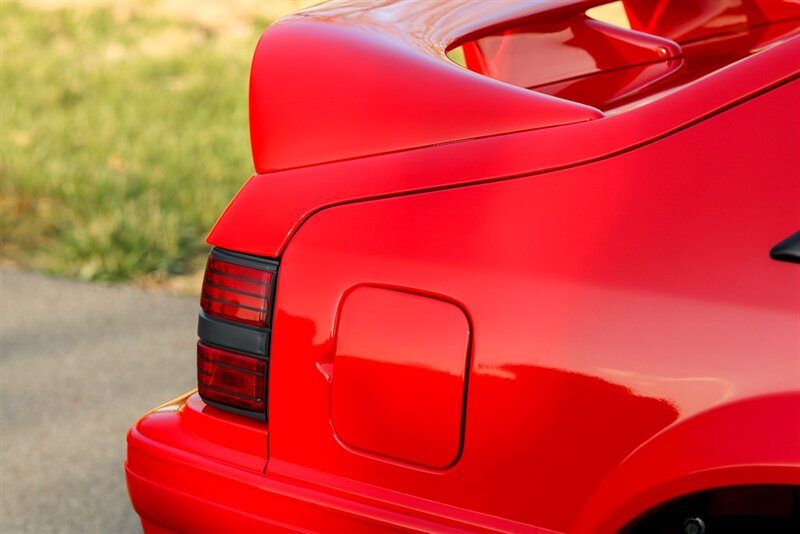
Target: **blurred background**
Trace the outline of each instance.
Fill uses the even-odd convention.
[[[257,39],[270,22],[294,10],[316,3],[308,0],[225,1],[38,1],[10,2],[0,1],[0,35],[2,94],[0,229],[3,237],[2,259],[5,264],[88,280],[158,284],[182,291],[193,291],[208,250],[203,240],[223,208],[253,172],[249,143],[247,108],[249,65]]]
[[[203,240],[222,210],[252,173],[247,116],[249,65],[258,37],[274,19],[316,2],[305,0],[223,1],[0,1],[0,377],[0,532],[142,532],[128,500],[124,476],[125,432],[146,411],[195,387],[195,350],[199,287],[208,247]]]

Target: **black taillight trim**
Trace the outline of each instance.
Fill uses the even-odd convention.
[[[248,267],[264,270],[270,270],[277,273],[278,261],[273,259],[249,255],[217,247],[213,247],[211,252],[211,256],[222,261]]]
[[[258,328],[243,324],[235,323],[231,321],[210,316],[201,311],[198,318],[198,337],[210,345],[243,353],[247,355],[263,359],[267,356],[269,336],[269,331],[262,328]]]

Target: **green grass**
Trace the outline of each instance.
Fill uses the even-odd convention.
[[[36,10],[3,1],[0,5],[0,74],[2,78],[0,109],[1,184],[0,217],[3,257],[23,266],[86,279],[110,281],[164,277],[194,271],[201,266],[208,248],[203,239],[225,206],[252,172],[247,119],[247,89],[250,59],[265,20],[254,21],[243,34],[225,35],[192,21],[165,17],[146,5],[127,13],[116,13],[109,4],[74,9]]]

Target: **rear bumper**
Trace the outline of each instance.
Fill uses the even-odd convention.
[[[191,532],[248,532],[301,531],[378,532],[382,530],[445,531],[454,529],[440,523],[371,504],[329,488],[291,478],[265,473],[266,458],[269,429],[267,424],[225,412],[206,405],[195,392],[191,392],[148,413],[131,428],[128,435],[128,453],[125,467],[129,495],[146,533]]]
[[[252,494],[261,479],[266,459],[268,428],[266,424],[243,419],[206,406],[195,392],[190,392],[148,413],[131,428],[128,435],[128,454],[125,467],[130,498],[147,532],[174,531],[216,531],[242,528],[265,529],[270,525],[268,520],[248,517],[247,508],[256,501]]]

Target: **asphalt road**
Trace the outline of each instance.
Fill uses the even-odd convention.
[[[4,269],[0,271],[0,523],[2,534],[17,532],[92,532],[115,533],[142,532],[137,518],[128,501],[123,470],[127,429],[142,413],[194,387],[195,377],[194,347],[198,300],[123,286],[107,287]]]

